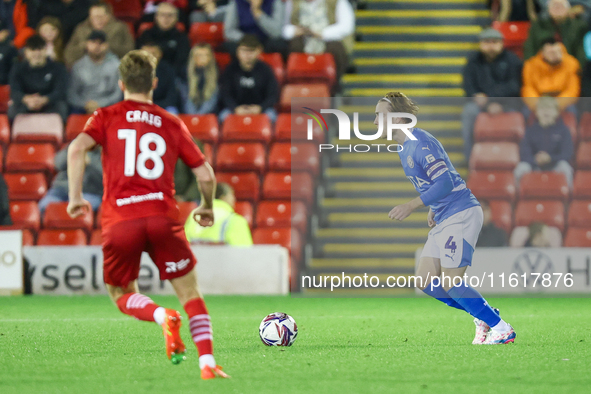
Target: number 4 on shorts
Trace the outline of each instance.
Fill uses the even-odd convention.
[[[456,244],[457,243],[453,242],[453,236],[450,236],[447,241],[445,245],[445,249],[451,249],[451,253],[455,253],[456,248]]]

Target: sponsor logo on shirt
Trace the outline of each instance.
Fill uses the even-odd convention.
[[[411,156],[407,156],[407,163],[410,168],[414,168],[414,162]]]

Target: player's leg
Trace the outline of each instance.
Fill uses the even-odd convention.
[[[162,325],[165,317],[164,309],[152,301],[149,297],[138,292],[137,279],[125,286],[114,286],[106,283],[106,286],[110,297],[117,306],[121,312],[142,321],[156,322],[157,324]]]

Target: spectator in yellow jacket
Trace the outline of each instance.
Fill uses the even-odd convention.
[[[232,187],[225,183],[218,183],[215,198],[213,202],[214,224],[210,227],[201,227],[193,218],[193,214],[190,215],[185,224],[185,232],[188,240],[192,243],[221,243],[234,246],[249,246],[253,244],[252,238],[249,226],[245,218],[234,211],[236,199]]]
[[[578,60],[574,57],[568,54],[563,44],[557,41],[553,38],[549,38],[544,41],[538,54],[525,62],[523,70],[522,98],[531,111],[535,111],[536,105],[539,97],[546,96],[558,97],[560,111],[576,103],[580,94],[581,83],[580,78],[580,69]]]

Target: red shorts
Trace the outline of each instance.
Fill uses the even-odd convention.
[[[104,280],[107,284],[120,287],[125,287],[131,282],[137,279],[140,271],[140,259],[143,251],[147,252],[159,270],[161,280],[168,280],[184,276],[191,271],[197,263],[186,238],[183,226],[176,221],[166,216],[152,216],[119,222],[102,230],[104,264],[103,262]]]

